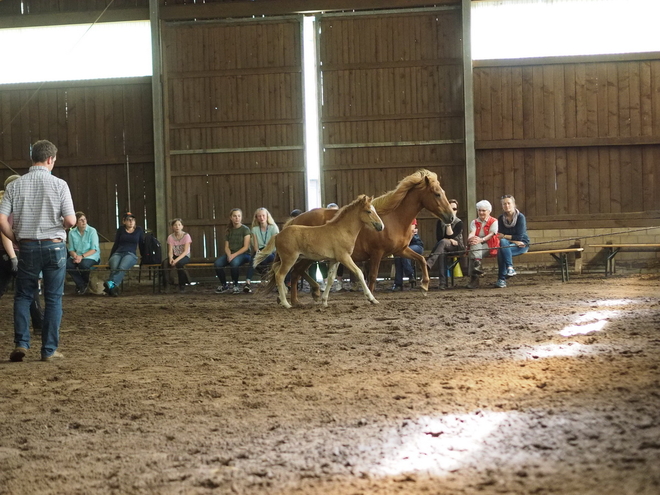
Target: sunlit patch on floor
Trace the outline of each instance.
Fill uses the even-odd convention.
[[[561,336],[568,337],[578,335],[584,335],[595,332],[602,331],[611,319],[617,317],[620,313],[620,311],[612,310],[604,310],[602,311],[590,311],[578,317],[573,324],[565,327],[559,332]]]
[[[392,438],[388,441],[387,449],[388,453],[373,470],[374,474],[391,476],[407,473],[424,472],[431,475],[445,474],[459,467],[484,447],[484,441],[509,415],[503,412],[480,412],[476,414],[468,415],[419,418],[415,423],[408,423]]]
[[[592,346],[587,346],[574,342],[570,342],[563,344],[550,344],[537,346],[524,350],[524,355],[525,359],[533,358],[534,359],[556,357],[570,357],[582,354],[588,354],[593,352]]]
[[[614,306],[623,306],[631,304],[636,302],[636,301],[628,299],[609,299],[607,300],[598,300],[596,303],[597,306],[607,307]]]

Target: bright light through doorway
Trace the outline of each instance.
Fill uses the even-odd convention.
[[[658,34],[657,21],[660,17],[660,0],[504,0],[473,2],[471,12],[472,57],[476,60],[580,55],[634,53],[660,51],[660,38]]]
[[[320,170],[320,154],[319,141],[318,88],[316,45],[316,25],[315,18],[311,16],[304,16],[303,21],[303,58],[305,102],[304,106],[305,112],[305,157],[307,182],[306,195],[307,209],[321,207]]]
[[[126,77],[152,76],[152,64],[150,23],[146,21],[129,21],[131,22],[98,23],[92,26],[85,24],[24,28],[0,29],[0,47],[11,47],[11,49],[0,49],[0,84],[96,79]]]

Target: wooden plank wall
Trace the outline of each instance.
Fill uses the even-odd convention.
[[[86,212],[90,224],[99,230],[101,236],[113,239],[117,224],[116,208],[120,214],[128,208],[130,182],[130,206],[140,225],[155,227],[155,202],[153,148],[153,134],[150,78],[85,82],[47,83],[43,85],[0,85],[0,156],[5,164],[22,174],[30,167],[30,144],[40,139],[50,139],[58,148],[58,157],[53,174],[67,181],[71,190],[75,208]],[[0,182],[14,173],[8,168],[0,163]]]
[[[323,128],[322,139],[323,147],[322,172],[324,203],[333,202],[343,205],[351,201],[360,193],[379,195],[395,188],[398,182],[418,169],[425,168],[437,173],[447,194],[464,204],[465,176],[463,89],[461,45],[461,13],[459,8],[444,9],[434,11],[393,13],[368,16],[329,16],[320,18],[320,59],[322,71],[323,104],[321,117]],[[435,218],[424,210],[419,219],[421,237],[430,245],[435,239]],[[455,144],[437,144],[452,139]]]
[[[193,238],[192,257],[215,258],[224,245],[224,228],[228,224],[230,208],[242,208],[244,224],[250,225],[256,208],[265,206],[279,223],[284,223],[292,208],[305,208],[305,174],[303,144],[303,101],[300,18],[188,24],[166,24],[163,33],[166,111],[166,154],[168,158],[168,217],[182,217]]]
[[[585,61],[585,57],[560,63],[529,62],[525,64],[475,68],[475,118],[477,157],[478,196],[492,201],[499,208],[499,196],[513,193],[533,228],[581,228],[629,225],[631,219],[638,218],[638,226],[660,209],[660,60],[656,59]]]

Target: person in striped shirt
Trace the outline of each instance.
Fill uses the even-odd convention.
[[[30,309],[39,280],[40,273],[43,273],[43,286],[45,305],[42,333],[41,361],[49,361],[63,356],[57,350],[59,343],[59,332],[62,314],[62,296],[66,272],[66,230],[76,224],[75,211],[67,183],[51,174],[56,161],[57,147],[48,140],[40,140],[32,145],[31,156],[33,164],[27,173],[7,186],[0,208],[0,231],[10,240],[20,245],[14,304],[14,335],[15,348],[10,355],[10,361],[21,362],[30,348]],[[13,213],[13,226],[9,222],[9,216]]]

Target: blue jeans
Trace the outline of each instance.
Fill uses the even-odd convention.
[[[40,273],[43,273],[43,286],[45,302],[45,310],[43,318],[41,357],[49,357],[55,352],[59,344],[59,332],[62,315],[62,306],[61,302],[66,272],[66,264],[67,252],[66,243],[62,242],[57,243],[50,241],[28,241],[20,243],[19,260],[14,303],[14,323],[15,337],[14,342],[17,347],[30,348],[30,308],[37,292]]]
[[[216,273],[222,285],[226,285],[226,277],[224,267],[229,265],[232,279],[235,285],[238,283],[239,275],[239,267],[250,262],[252,257],[247,252],[237,256],[229,263],[227,255],[224,255],[217,259],[214,263]]]
[[[257,269],[262,276],[269,267],[269,266],[273,261],[275,257],[275,253],[274,252],[269,255],[258,265],[256,269]],[[253,275],[256,268],[250,263],[247,273],[246,279],[251,281]]]
[[[507,239],[500,239],[500,248],[497,255],[498,265],[498,279],[502,280],[506,280],[506,271],[508,267],[513,267],[512,257],[523,254],[529,250],[528,246],[520,247],[517,246]]]
[[[90,268],[98,263],[99,262],[88,258],[82,259],[80,263],[76,264],[74,263],[72,258],[68,257],[66,263],[66,269],[75,283],[77,289],[83,289],[88,285],[90,277]]]
[[[413,269],[412,260],[406,258],[398,257],[394,259],[395,267],[395,275],[394,284],[398,286],[403,286],[403,279],[404,275],[410,278],[413,274]],[[421,255],[423,252],[423,247],[418,245],[409,246],[411,250],[412,250]]]
[[[116,286],[120,285],[128,270],[134,266],[137,262],[138,258],[135,253],[127,252],[115,252],[109,259],[108,263],[111,270],[109,281],[113,281]]]

